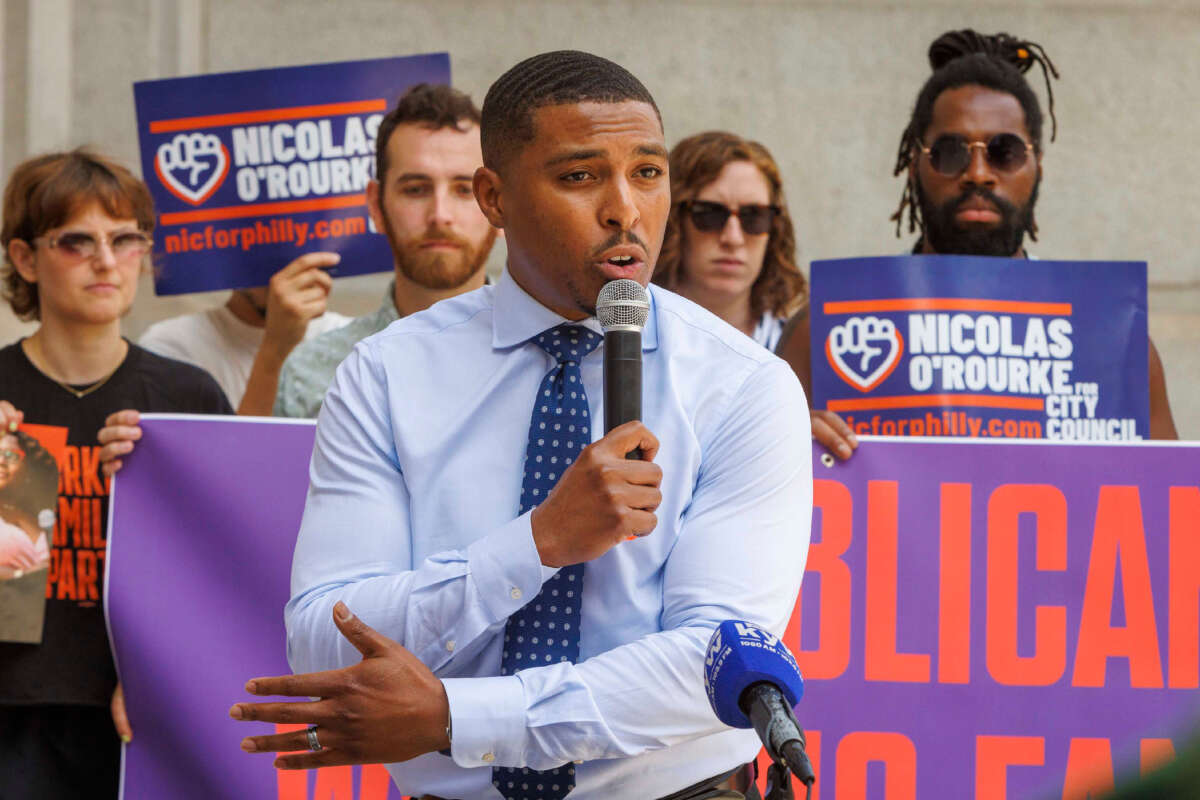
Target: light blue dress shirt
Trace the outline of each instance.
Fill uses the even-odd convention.
[[[361,656],[332,625],[331,609],[339,599],[371,626],[407,647],[444,681],[453,722],[452,756],[433,753],[387,767],[403,792],[469,800],[500,797],[491,784],[492,766],[547,768],[577,761],[574,799],[661,796],[752,759],[759,746],[754,732],[723,727],[709,707],[703,683],[704,652],[713,628],[726,618],[746,619],[782,635],[798,592],[809,543],[812,492],[810,419],[801,387],[787,364],[698,305],[651,285],[652,309],[643,337],[643,419],[662,444],[656,459],[664,474],[657,527],[649,536],[620,544],[586,565],[582,599],[580,661],[526,669],[518,675],[499,677],[505,622],[555,571],[540,564],[528,513],[516,517],[533,395],[554,360],[529,338],[564,321],[505,276],[500,283],[438,303],[360,342],[339,368],[319,417],[307,502],[293,563],[292,596],[285,611],[290,664],[299,673],[357,664]],[[593,421],[603,421],[602,346],[580,364]]]

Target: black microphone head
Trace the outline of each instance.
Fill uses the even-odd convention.
[[[619,279],[608,282],[602,287],[596,302],[596,317],[605,333],[611,330],[627,330],[640,333],[647,322],[649,311],[649,295],[645,287],[631,279]]]

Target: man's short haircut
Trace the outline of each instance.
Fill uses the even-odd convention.
[[[672,204],[661,251],[653,275],[654,282],[674,291],[683,281],[683,205],[695,199],[700,190],[715,181],[727,164],[740,161],[752,164],[761,172],[769,187],[769,203],[780,208],[772,223],[761,272],[751,287],[751,311],[757,318],[766,310],[779,317],[786,317],[804,305],[807,298],[807,283],[796,263],[796,247],[794,229],[788,209],[779,167],[766,147],[759,143],[728,132],[710,131],[685,138],[675,145],[669,156]]]
[[[40,318],[37,284],[26,281],[16,270],[8,255],[9,244],[14,240],[22,240],[30,244],[48,231],[64,224],[91,203],[96,203],[113,219],[135,219],[140,230],[150,234],[155,224],[153,201],[146,185],[126,168],[106,157],[81,148],[71,151],[46,154],[24,161],[13,170],[4,192],[3,217],[0,240],[4,249],[4,264],[0,272],[0,292],[18,318],[28,321]]]
[[[533,113],[542,107],[590,102],[615,103],[629,101],[644,102],[653,107],[661,125],[661,114],[652,96],[643,84],[627,70],[614,62],[586,52],[564,50],[540,54],[516,64],[493,83],[483,101],[481,135],[484,166],[497,171],[512,153],[535,137]]]
[[[480,112],[468,95],[449,86],[421,83],[410,88],[399,98],[396,105],[381,121],[376,138],[376,180],[383,183],[388,167],[388,141],[397,126],[403,124],[416,124],[434,131],[447,127],[464,133],[473,125],[480,125]]]
[[[1036,152],[1041,154],[1043,116],[1037,97],[1023,75],[1035,64],[1040,66],[1045,81],[1052,124],[1052,142],[1056,135],[1056,122],[1050,77],[1059,78],[1058,72],[1041,45],[1003,33],[988,35],[966,29],[943,33],[929,46],[928,57],[933,72],[919,92],[911,118],[901,137],[894,174],[898,176],[914,164],[923,142],[924,135],[932,121],[934,103],[943,92],[966,86],[978,86],[1014,96],[1022,107],[1027,128]],[[910,234],[923,226],[914,179],[907,180],[900,204],[890,219],[896,222],[896,234],[900,237],[904,212],[907,207]]]

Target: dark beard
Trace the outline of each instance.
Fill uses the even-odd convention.
[[[928,200],[918,180],[915,188],[923,222],[923,240],[935,253],[948,254],[1013,257],[1021,252],[1025,231],[1032,228],[1033,214],[1040,185],[1039,176],[1026,206],[1018,207],[998,197],[984,187],[976,187],[939,206],[933,206]],[[995,206],[1001,217],[999,224],[993,227],[974,225],[960,227],[954,217],[960,205],[976,194]]]

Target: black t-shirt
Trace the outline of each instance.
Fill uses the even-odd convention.
[[[200,368],[158,356],[132,344],[124,361],[103,386],[79,399],[32,366],[19,342],[0,350],[0,400],[7,400],[24,413],[25,422],[68,428],[67,447],[60,470],[58,505],[49,571],[48,594],[42,644],[0,643],[0,705],[55,704],[107,706],[117,682],[102,611],[109,482],[100,472],[98,434],[109,414],[124,409],[152,412],[230,414],[234,412],[215,380]]]

